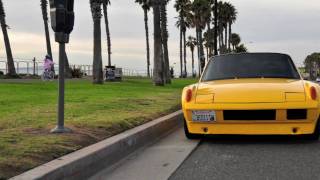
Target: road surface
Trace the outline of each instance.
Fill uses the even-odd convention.
[[[182,128],[180,129],[156,143],[146,148],[139,150],[123,160],[113,167],[102,171],[91,178],[91,180],[103,179],[122,180],[160,180],[164,179],[177,180],[234,180],[267,180],[279,179],[284,180],[307,179],[320,179],[320,142],[307,141],[300,138],[276,137],[246,137],[242,136],[224,137],[214,137],[202,139],[200,143],[197,141],[190,141],[185,139]]]
[[[312,142],[295,138],[271,137],[234,137],[232,138],[214,138],[202,140],[201,144],[192,154],[189,158],[187,158],[177,171],[171,176],[170,180],[187,180],[191,179],[212,180],[252,180],[272,180],[276,179],[283,180],[293,180],[297,179],[310,180],[320,179],[320,142]]]

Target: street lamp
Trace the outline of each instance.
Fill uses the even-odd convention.
[[[50,0],[50,8],[51,24],[52,28],[55,33],[55,39],[59,44],[59,84],[58,107],[58,111],[57,126],[50,131],[53,133],[65,133],[72,131],[69,129],[64,127],[64,93],[65,87],[64,89],[65,83],[64,75],[65,55],[65,43],[69,43],[69,36],[73,29],[74,23],[74,0]]]

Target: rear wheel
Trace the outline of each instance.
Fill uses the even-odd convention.
[[[194,134],[189,132],[187,125],[186,120],[184,120],[184,126],[185,136],[189,139],[199,139],[203,136],[199,134]]]
[[[306,135],[306,139],[314,141],[318,141],[320,136],[320,124],[319,119],[316,125],[316,127],[313,134]]]

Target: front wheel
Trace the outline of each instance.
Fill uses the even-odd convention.
[[[187,138],[188,139],[199,139],[203,136],[199,134],[194,134],[189,132],[187,125],[186,120],[184,120],[184,129],[185,135]]]

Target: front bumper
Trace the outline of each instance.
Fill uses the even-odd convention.
[[[239,123],[210,123],[212,124],[206,123],[194,123],[187,120],[187,126],[190,133],[195,134],[201,134],[224,135],[295,135],[312,134],[314,131],[316,126],[316,122],[296,123]]]
[[[190,103],[192,104],[184,104],[183,109],[184,115],[189,132],[193,134],[201,134],[242,135],[295,135],[312,134],[315,129],[319,115],[319,111],[318,104],[314,103],[283,103],[279,104],[273,103],[265,104],[267,103],[255,104],[211,104],[203,105],[196,104]],[[261,110],[263,109],[274,109],[277,111],[275,120],[265,121],[254,121],[250,120],[232,121],[225,121],[223,115],[223,110]],[[207,123],[200,123],[192,121],[192,117],[191,110],[215,110],[217,118],[215,122]],[[287,109],[307,109],[307,118],[302,120],[287,120]]]

